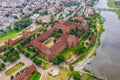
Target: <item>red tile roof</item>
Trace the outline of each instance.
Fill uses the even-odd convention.
[[[50,60],[66,48],[68,47],[68,44],[72,47],[78,44],[78,40],[79,40],[76,36],[72,35],[68,35],[67,33],[72,29],[75,29],[76,28],[76,24],[72,22],[62,22],[58,24],[55,24],[53,28],[49,30],[42,35],[38,37],[32,41],[32,45],[36,47],[46,58],[48,60]],[[42,42],[49,38],[52,34],[55,29],[61,29],[63,32],[62,36],[60,37],[59,38],[55,44],[49,48],[44,44]]]
[[[8,41],[5,41],[4,44],[7,45],[14,45],[14,41],[12,39],[8,39]]]
[[[76,17],[75,19],[83,22],[84,20],[84,18],[80,16]]]
[[[67,40],[70,41],[78,41],[79,39],[79,38],[73,35],[68,35],[68,36]]]
[[[18,76],[13,79],[14,80],[27,80],[27,77],[28,79],[35,70],[36,72],[36,66],[35,68],[34,64],[30,66],[25,70],[23,71],[25,72],[20,73]]]
[[[58,24],[56,24],[55,23],[54,28],[59,29],[60,29],[64,32],[62,33],[67,33],[71,30],[69,29],[75,29],[76,28],[76,24],[72,22],[62,22]]]

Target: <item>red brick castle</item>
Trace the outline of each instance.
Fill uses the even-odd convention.
[[[76,29],[77,28],[77,24],[72,22],[62,22],[58,24],[55,24],[52,29],[50,29],[46,32],[32,41],[32,45],[36,47],[35,48],[45,56],[47,60],[51,60],[53,58],[66,48],[70,48],[75,46],[78,45],[79,41],[79,38],[74,35],[70,35],[69,32],[71,29]],[[53,34],[54,30],[58,30],[56,29],[61,29],[63,33],[62,33],[61,37],[59,37],[55,44],[50,47],[47,47],[43,42],[52,36],[52,32]],[[85,28],[86,30],[86,26],[82,26],[84,27],[81,29]],[[88,26],[87,27],[88,29]]]

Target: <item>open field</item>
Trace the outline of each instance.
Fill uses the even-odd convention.
[[[8,32],[7,32],[0,36],[0,45],[2,45],[2,43],[3,43],[9,39],[11,38],[12,39],[16,38],[22,31],[18,31],[12,30]]]
[[[23,30],[16,31],[14,30],[10,30],[10,31],[5,33],[2,35],[0,35],[0,45],[1,45],[6,41],[9,39],[13,39],[19,36],[19,34],[21,34]],[[32,34],[37,33],[35,32],[41,31],[45,28],[44,27],[40,27],[40,28],[32,32]]]
[[[86,53],[81,54],[81,57],[76,60],[73,64],[77,63],[81,61],[91,52],[94,47],[94,45],[92,45],[84,52]]]
[[[115,5],[113,0],[108,0],[108,3],[107,3],[110,8],[116,8],[118,6]],[[118,10],[114,12],[118,15],[119,20],[120,18],[120,10]]]
[[[74,54],[74,52],[70,49],[69,48],[64,50],[59,54],[62,54],[65,58],[65,60],[70,59]]]
[[[60,67],[59,70],[60,70],[60,74],[59,75],[55,77],[51,76],[48,74],[47,73],[46,78],[43,79],[46,80],[68,80],[68,78],[69,78],[71,73],[69,69],[62,67]]]
[[[24,63],[18,62],[20,63],[18,63],[6,71],[5,74],[8,76],[15,72],[23,66],[24,66]]]
[[[51,43],[52,42],[54,41],[52,39],[48,39],[45,43],[47,45]]]
[[[54,43],[54,38],[49,38],[46,42],[45,40],[45,45],[49,47],[51,47]]]

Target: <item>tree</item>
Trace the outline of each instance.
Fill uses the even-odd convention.
[[[11,56],[11,62],[15,61],[17,58],[16,56]]]
[[[65,57],[61,54],[58,55],[52,60],[53,64],[57,65],[64,61],[65,61]]]
[[[73,18],[71,17],[67,20],[72,22],[73,20]]]
[[[0,67],[0,72],[2,69],[2,67]]]
[[[79,45],[78,53],[76,54],[80,54],[82,53],[87,49],[85,47],[81,45],[80,47]]]
[[[6,29],[9,30],[13,27],[11,26],[7,26]]]
[[[41,65],[42,63],[41,59],[40,61],[36,56],[33,60],[33,62],[37,65]]]
[[[37,25],[42,24],[42,20],[36,20],[35,22]]]
[[[35,48],[36,47],[32,46],[28,48],[30,49],[29,50],[33,52],[35,52]]]
[[[5,14],[6,17],[9,17],[9,14]]]
[[[19,75],[20,73],[18,71],[16,75]]]
[[[11,80],[15,79],[14,78],[13,74],[12,76],[11,74]]]
[[[22,19],[21,20],[16,22],[14,25],[14,29],[17,30],[23,29],[29,26],[32,22],[32,19],[31,21],[28,14],[27,16],[26,16]]]
[[[70,64],[69,68],[72,72],[74,69],[75,68],[71,65]]]
[[[5,31],[2,29],[0,29],[0,32],[3,33]]]
[[[4,57],[2,57],[3,62],[6,62],[8,60]]]
[[[77,35],[77,31],[73,29],[71,29],[69,33],[69,34],[76,35]]]
[[[4,68],[5,68],[5,64],[3,63],[1,63],[1,67]]]
[[[58,29],[58,33],[62,33],[64,32],[60,29]]]
[[[78,71],[73,71],[72,74],[73,78],[75,78],[75,80],[80,80],[81,77]]]
[[[4,48],[4,52],[5,51],[9,50],[11,52],[15,49],[10,45],[11,46],[7,46]]]
[[[29,57],[30,55],[30,53],[29,52],[25,50],[25,53],[24,51],[25,56]]]

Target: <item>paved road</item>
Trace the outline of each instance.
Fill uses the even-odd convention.
[[[90,61],[89,57],[92,55],[95,50],[95,46],[85,59],[78,63],[74,65],[74,69],[77,71],[81,71],[89,62]]]
[[[13,63],[11,63],[5,67],[7,68],[1,72],[0,73],[0,80],[10,80],[10,76],[6,76],[5,73],[5,71],[12,67],[14,65],[18,63],[19,62],[23,62],[25,65],[16,72],[11,75],[17,75],[15,74],[26,67],[30,66],[30,65],[34,63],[30,60],[30,59],[26,57],[22,54],[20,54],[21,57],[16,61]],[[38,72],[42,73],[43,71],[43,69],[37,66],[36,65]]]

